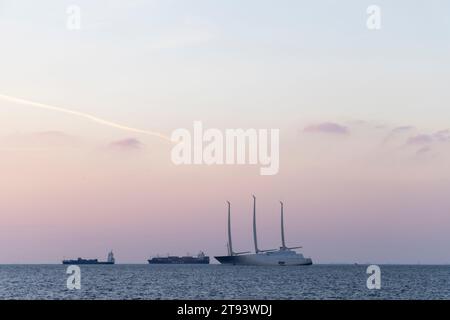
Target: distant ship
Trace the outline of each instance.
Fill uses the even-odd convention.
[[[312,260],[309,258],[305,258],[301,253],[297,253],[294,249],[298,249],[302,247],[287,247],[285,243],[283,203],[281,201],[281,246],[279,249],[263,250],[258,249],[256,226],[256,197],[253,195],[253,234],[255,250],[255,253],[245,252],[234,252],[232,245],[230,209],[230,202],[228,202],[228,241],[227,245],[228,249],[228,256],[218,256],[214,257],[222,264],[241,265],[274,266],[293,266],[312,265]]]
[[[208,256],[207,256],[202,252],[200,252],[196,257],[192,256],[184,256],[180,257],[178,256],[158,257],[154,257],[148,260],[149,265],[150,264],[209,264],[210,260]]]
[[[112,251],[111,250],[108,254],[107,261],[98,261],[98,259],[86,259],[80,258],[73,260],[63,260],[62,263],[66,265],[70,264],[71,265],[111,265],[115,264],[115,260],[114,255]]]

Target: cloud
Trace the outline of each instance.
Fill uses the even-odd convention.
[[[450,130],[441,130],[431,134],[418,134],[407,139],[405,146],[408,147],[418,147],[415,153],[418,157],[426,154],[429,154],[432,150],[432,146],[437,146],[435,145],[450,142]]]
[[[412,126],[399,126],[391,130],[391,134],[401,133],[406,132],[408,132],[414,129],[414,127]]]
[[[450,130],[448,129],[444,130],[442,130],[437,132],[433,134],[433,138],[440,142],[450,142]]]
[[[429,146],[425,146],[420,148],[416,151],[416,155],[421,155],[427,153],[431,151],[431,147]]]
[[[398,126],[392,129],[384,139],[382,143],[385,144],[389,142],[394,139],[397,135],[405,134],[414,130],[416,129],[414,128],[416,127],[404,125],[406,126]]]
[[[126,139],[117,140],[110,143],[109,146],[112,148],[124,150],[135,150],[140,149],[143,145],[140,141],[134,138],[124,138]]]
[[[426,145],[430,144],[434,142],[450,142],[450,130],[443,130],[430,134],[420,134],[409,138],[406,143],[408,145]]]
[[[429,144],[433,142],[433,137],[427,134],[420,134],[409,138],[408,139],[406,143],[408,145],[424,145]]]
[[[329,122],[326,122],[318,124],[309,126],[304,129],[304,132],[311,133],[324,133],[331,134],[344,135],[349,134],[349,129],[345,126],[340,125],[340,124]]]

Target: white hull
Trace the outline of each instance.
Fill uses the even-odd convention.
[[[301,254],[293,250],[302,247],[287,247],[285,242],[284,229],[283,204],[281,201],[281,234],[282,246],[277,250],[259,250],[257,241],[256,220],[256,197],[253,195],[253,235],[255,251],[254,254],[246,252],[237,253],[233,251],[231,233],[230,202],[227,201],[228,207],[228,256],[218,256],[214,257],[222,264],[239,265],[264,266],[292,266],[311,265],[313,261],[309,258],[306,258]]]
[[[260,253],[231,256],[215,257],[219,262],[223,264],[239,265],[260,266],[290,266],[311,265],[313,261],[309,258],[305,258],[303,255],[290,250],[280,250],[279,251]]]

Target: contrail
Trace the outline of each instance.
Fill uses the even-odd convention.
[[[172,142],[170,138],[162,133],[145,130],[131,127],[123,125],[97,117],[87,113],[72,110],[56,106],[49,105],[18,98],[6,95],[0,94],[0,99],[8,101],[19,104],[26,105],[38,108],[50,110],[68,114],[73,115],[84,118],[97,123],[119,129],[131,132],[153,136]]]

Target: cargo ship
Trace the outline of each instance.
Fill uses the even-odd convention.
[[[64,260],[63,259],[62,264],[69,265],[113,265],[115,264],[115,260],[114,255],[112,251],[111,250],[108,254],[107,261],[100,261],[97,259],[86,259],[80,258],[72,260]]]
[[[202,252],[200,252],[196,257],[194,256],[181,256],[183,257],[176,256],[158,257],[154,257],[148,260],[149,265],[150,264],[209,264],[210,260],[208,256],[207,256]]]

